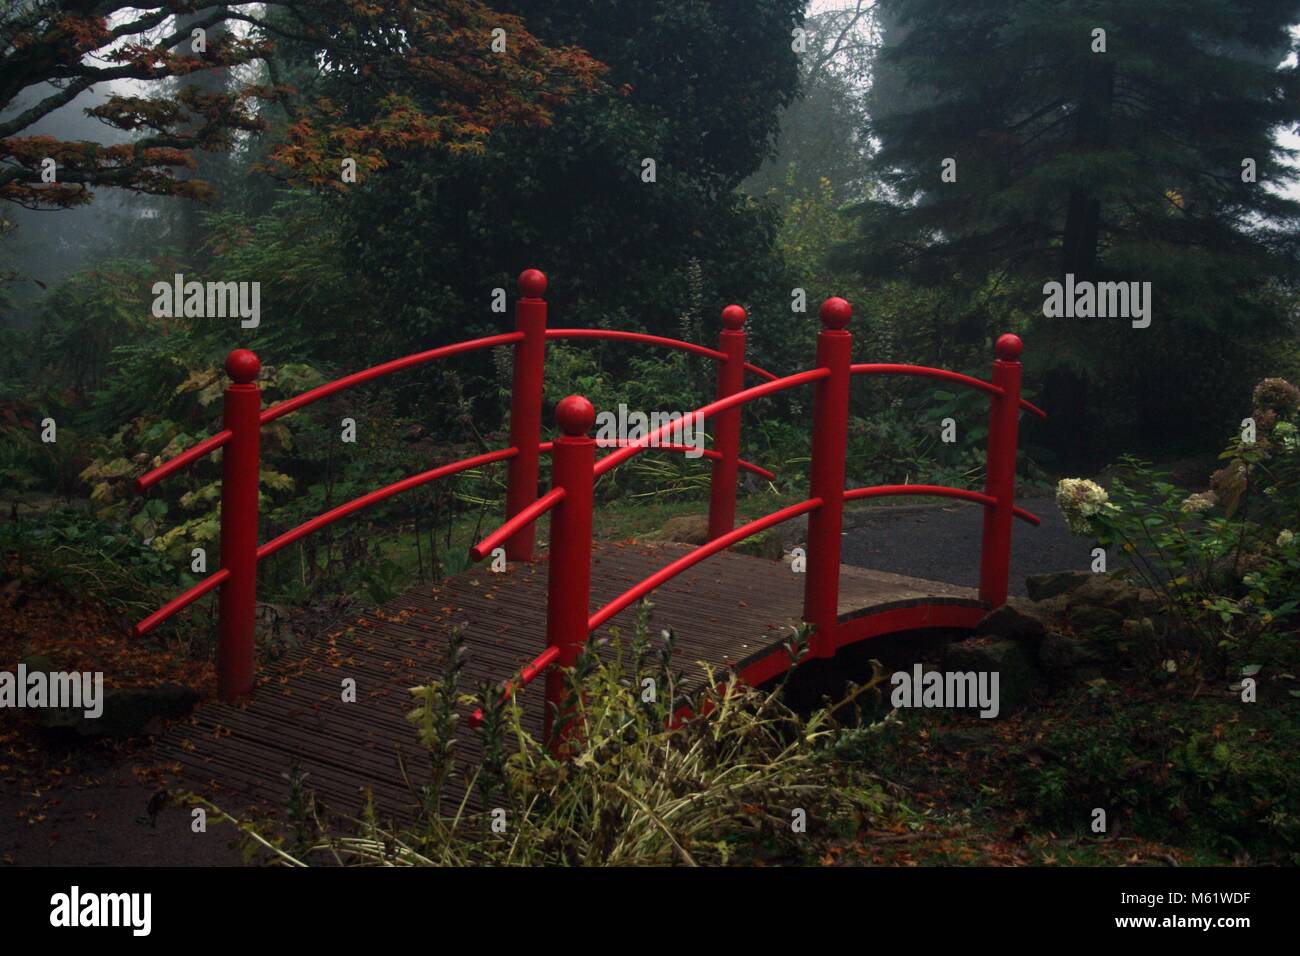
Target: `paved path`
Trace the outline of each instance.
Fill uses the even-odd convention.
[[[983,507],[973,504],[955,502],[936,507],[924,506],[881,507],[856,518],[855,527],[845,532],[842,560],[845,564],[970,587],[978,586]],[[1018,504],[1043,519],[1038,528],[1018,520],[1013,523],[1012,562],[1010,588],[1012,594],[1025,595],[1024,578],[1030,574],[1055,571],[1089,569],[1094,543],[1071,533],[1052,497],[1022,499]]]

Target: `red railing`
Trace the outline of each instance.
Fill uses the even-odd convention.
[[[547,738],[560,754],[572,716],[564,713],[563,670],[574,665],[591,632],[675,576],[743,539],[800,515],[808,515],[804,618],[812,626],[811,655],[829,658],[837,649],[840,550],[844,501],[896,495],[929,495],[965,500],[984,506],[979,596],[989,608],[1006,602],[1012,519],[1039,520],[1013,503],[1019,412],[1044,413],[1020,397],[1020,339],[1010,334],[998,338],[991,382],[940,369],[896,364],[851,364],[850,303],[834,297],[821,304],[815,368],[780,378],[745,361],[745,311],[735,304],[723,310],[719,349],[629,331],[546,329],[545,277],[535,269],[520,275],[515,332],[440,347],[380,365],[319,387],[262,411],[256,379],[260,366],[254,353],[240,348],[228,356],[223,430],[138,479],[141,491],[217,448],[224,448],[221,521],[221,568],[138,624],[137,633],[145,633],[203,595],[221,588],[218,659],[220,693],[227,700],[249,694],[253,685],[253,635],[257,562],[307,535],[375,503],[438,478],[504,460],[508,464],[506,521],[471,549],[471,558],[481,560],[502,546],[511,560],[528,560],[534,552],[536,519],[550,513],[546,649],[504,687],[507,695],[546,674]],[[687,351],[718,361],[717,399],[687,415],[714,420],[714,448],[702,450],[712,466],[708,541],[632,586],[593,613],[589,607],[594,481],[648,447],[690,451],[672,441],[683,425],[674,419],[633,441],[598,441],[590,436],[596,410],[583,396],[569,396],[556,406],[560,435],[552,443],[539,441],[546,340],[577,338],[631,341]],[[508,345],[515,347],[509,447],[431,469],[345,503],[259,546],[257,542],[260,425],[342,390],[412,366],[473,350]],[[851,377],[878,374],[921,376],[973,388],[991,396],[984,493],[936,485],[892,485],[845,490],[845,469]],[[736,478],[741,467],[772,479],[772,473],[739,458],[740,409],[749,402],[803,385],[814,386],[809,498],[735,528]],[[552,454],[552,490],[538,495],[539,455]],[[746,389],[742,379],[747,369],[766,381]],[[597,461],[597,446],[616,449]]]
[[[507,461],[506,525],[480,545],[486,554],[501,545],[511,560],[531,560],[534,546],[534,521],[564,497],[559,489],[538,498],[539,456],[558,444],[539,441],[546,340],[574,338],[615,339],[677,349],[705,356],[719,363],[718,395],[740,391],[746,370],[771,381],[776,376],[745,361],[744,310],[735,305],[725,309],[719,350],[664,337],[613,330],[546,329],[545,276],[532,268],[520,274],[515,331],[448,345],[393,360],[335,380],[264,409],[256,379],[261,369],[258,357],[246,348],[232,351],[224,364],[231,381],[224,394],[223,429],[138,478],[134,487],[141,492],[218,449],[224,449],[221,495],[221,567],[136,625],[135,634],[144,635],[206,594],[220,588],[218,658],[219,694],[230,701],[251,693],[254,680],[254,632],[257,562],[310,534],[381,501],[434,480],[493,463]],[[406,369],[469,352],[508,345],[515,347],[509,447],[430,469],[344,503],[262,544],[258,545],[258,502],[261,426],[349,388]],[[772,480],[773,473],[739,458],[739,419],[720,426],[714,448],[702,452],[712,463],[710,526],[719,535],[734,524],[735,475],[742,468]],[[665,444],[666,450],[689,451],[685,446]]]
[[[732,448],[733,435],[720,422],[737,423],[741,405],[805,383],[815,386],[809,499],[736,527],[710,528],[712,538],[631,587],[593,613],[589,613],[593,480],[672,433],[676,423],[666,424],[596,462],[597,442],[588,435],[596,413],[585,397],[569,396],[556,407],[556,420],[564,435],[553,444],[554,486],[543,507],[517,515],[471,550],[474,559],[482,559],[494,544],[547,511],[551,512],[550,568],[548,573],[547,650],[502,689],[509,696],[547,670],[545,735],[555,753],[562,754],[572,715],[561,712],[566,699],[562,670],[573,666],[591,633],[637,601],[687,569],[739,541],[799,515],[809,515],[804,620],[813,625],[810,653],[817,657],[831,657],[837,649],[840,548],[844,501],[899,495],[929,495],[969,501],[985,507],[979,596],[990,608],[1005,603],[1008,589],[1012,517],[1038,525],[1039,519],[1013,503],[1019,415],[1022,409],[1043,417],[1042,411],[1020,397],[1020,339],[1007,333],[997,340],[991,382],[944,370],[910,365],[851,364],[850,303],[833,297],[821,306],[816,368],[742,390],[733,358],[725,387],[721,375],[718,400],[688,414],[716,418],[715,444]],[[891,485],[844,490],[850,381],[855,374],[891,374],[927,377],[976,389],[991,395],[985,489],[984,493],[938,485]],[[724,313],[723,351],[727,349],[726,333],[739,331],[745,315]],[[736,454],[724,450],[729,468],[736,468]],[[482,721],[481,710],[471,715],[471,727]]]

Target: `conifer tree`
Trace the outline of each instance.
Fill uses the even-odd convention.
[[[992,288],[1021,316],[1036,316],[1031,351],[1072,365],[1080,377],[1055,399],[1063,440],[1078,442],[1080,422],[1070,422],[1069,411],[1084,411],[1083,382],[1093,379],[1093,409],[1124,405],[1150,434],[1169,413],[1213,416],[1214,408],[1187,407],[1186,380],[1254,335],[1275,331],[1287,312],[1286,284],[1296,279],[1300,204],[1284,195],[1296,176],[1277,134],[1300,123],[1300,81],[1294,65],[1281,66],[1297,43],[1287,28],[1300,20],[1296,0],[969,0],[880,0],[883,47],[872,101],[870,133],[879,146],[874,168],[883,189],[859,209],[862,229],[848,256],[869,279],[905,276],[962,289],[973,313],[986,308]],[[1151,282],[1154,324],[1140,331],[1121,321],[1052,319],[1042,316],[1043,285],[1070,273],[1078,280]],[[1222,404],[1221,389],[1238,385],[1212,377],[1204,399]],[[986,314],[982,335],[1006,317]]]

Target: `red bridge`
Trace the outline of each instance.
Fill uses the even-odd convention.
[[[815,365],[782,378],[746,362],[745,310],[735,304],[723,309],[719,348],[645,334],[610,330],[548,328],[544,274],[530,269],[520,274],[515,331],[457,343],[386,362],[262,409],[258,357],[246,348],[229,353],[222,430],[136,480],[140,492],[218,449],[223,449],[221,500],[221,568],[135,626],[138,636],[147,633],[201,597],[219,589],[218,677],[220,698],[229,703],[246,699],[255,689],[255,625],[258,563],[291,543],[382,500],[450,475],[497,462],[507,462],[506,521],[470,550],[476,561],[503,547],[517,580],[495,605],[477,604],[479,618],[497,618],[496,633],[509,633],[507,653],[486,653],[480,667],[501,667],[495,678],[516,692],[545,674],[546,740],[559,741],[551,726],[564,695],[562,668],[571,667],[591,635],[657,588],[667,590],[662,610],[672,619],[672,600],[694,601],[678,629],[707,631],[690,650],[757,685],[778,675],[791,663],[780,639],[769,639],[794,617],[811,624],[810,657],[830,658],[842,647],[883,634],[932,628],[968,629],[1007,598],[1012,518],[1039,523],[1013,501],[1020,411],[1046,416],[1021,396],[1021,340],[1010,333],[998,338],[990,381],[940,369],[899,364],[852,364],[849,302],[833,297],[822,303]],[[514,349],[509,447],[428,470],[343,504],[265,543],[257,543],[260,426],[349,388],[408,368],[478,350],[505,346]],[[593,487],[595,480],[650,447],[682,452],[671,422],[599,458],[590,432],[596,412],[586,398],[569,395],[554,410],[561,436],[543,444],[541,430],[546,343],[555,339],[615,339],[680,350],[711,358],[718,366],[716,400],[692,413],[713,421],[708,543],[693,549],[597,549],[595,560],[623,579],[613,591],[608,580],[597,580],[600,604],[593,610]],[[919,376],[984,391],[990,399],[985,491],[919,484],[844,489],[850,385],[856,375]],[[844,503],[895,494],[940,496],[977,503],[985,508],[979,592],[839,567]],[[813,389],[812,446],[807,499],[735,528],[736,485],[740,468],[773,478],[764,468],[738,458],[743,404],[803,385]],[[320,699],[312,707],[321,732],[313,739],[290,729],[305,698],[299,691],[292,705],[263,703],[266,687],[251,704],[202,716],[214,729],[213,739],[244,737],[243,747],[271,747],[259,772],[249,750],[228,758],[210,753],[200,759],[216,778],[242,768],[250,779],[274,774],[276,760],[338,745],[320,712],[329,695],[315,685]],[[712,573],[691,570],[743,539],[800,515],[808,515],[807,560],[800,603],[789,591],[795,576],[783,565],[728,553]],[[388,674],[397,708],[405,710],[405,687],[431,679],[433,642],[425,639],[448,620],[414,594],[394,611],[408,630],[425,632],[401,656],[407,667],[378,666],[376,675]],[[354,756],[339,755],[334,771],[355,767],[355,753],[376,750],[376,741],[410,735],[399,720],[376,717],[373,733],[348,743]],[[435,587],[447,609],[473,606],[462,577]],[[535,521],[550,514],[549,562],[534,564]],[[400,628],[363,620],[374,638],[401,643]],[[539,459],[552,455],[552,488],[539,495]],[[733,609],[741,592],[754,619],[747,621]],[[645,575],[647,563],[666,554],[671,560]],[[510,661],[532,641],[532,661]],[[365,644],[382,658],[386,652],[372,641]],[[326,652],[308,648],[302,662]],[[745,388],[746,372],[762,382]],[[686,583],[694,597],[670,586]]]

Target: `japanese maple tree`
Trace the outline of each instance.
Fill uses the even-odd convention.
[[[292,117],[283,140],[270,150],[271,163],[286,176],[318,185],[340,181],[341,161],[351,158],[362,172],[383,167],[388,151],[412,147],[475,149],[498,124],[544,125],[567,96],[597,86],[603,67],[578,48],[549,49],[533,37],[518,17],[499,14],[476,0],[289,0],[285,3],[212,6],[181,0],[157,3],[14,0],[0,18],[0,200],[45,210],[89,203],[95,187],[112,186],[144,193],[206,199],[210,185],[182,172],[194,169],[194,151],[227,149],[237,133],[265,128],[263,100],[276,99]],[[86,111],[111,127],[139,135],[125,144],[63,140],[31,131],[39,121],[100,83],[134,80],[130,92],[117,92]],[[285,42],[306,53],[321,74],[374,91],[360,117],[353,101],[346,112],[329,98],[304,96],[292,86],[276,81],[272,51]],[[211,70],[228,70],[234,81],[215,91],[176,80]]]

